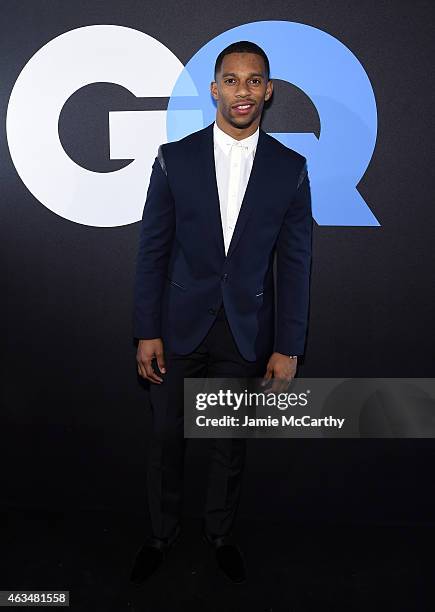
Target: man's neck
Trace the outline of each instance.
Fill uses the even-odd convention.
[[[236,140],[241,140],[247,138],[256,132],[258,127],[259,123],[254,123],[250,125],[245,128],[236,128],[227,122],[225,122],[217,113],[215,121],[218,127],[224,132]]]

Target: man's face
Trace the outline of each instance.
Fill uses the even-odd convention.
[[[253,53],[232,53],[224,56],[220,70],[211,85],[211,92],[217,103],[217,112],[223,122],[231,125],[232,127],[242,129],[259,124],[265,100],[269,99],[272,94],[272,82],[267,80],[264,60],[261,56]]]

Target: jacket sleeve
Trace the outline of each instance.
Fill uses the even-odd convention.
[[[174,201],[168,183],[165,165],[161,146],[153,165],[141,222],[138,253],[137,253],[134,298],[133,332],[135,337],[141,339],[149,339],[161,337],[161,314],[162,298],[170,254],[174,237],[175,223]]]
[[[310,272],[311,264],[312,238],[312,218],[310,185],[307,167],[306,159],[299,177],[296,194],[288,209],[277,240],[276,329],[274,351],[287,355],[302,355],[304,350],[308,319]]]

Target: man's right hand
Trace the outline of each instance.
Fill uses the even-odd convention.
[[[136,358],[138,367],[138,372],[141,377],[157,384],[161,384],[163,380],[154,370],[152,366],[152,361],[154,357],[156,358],[158,367],[162,373],[166,373],[163,348],[163,343],[161,338],[156,338],[154,339],[140,339],[138,345]]]

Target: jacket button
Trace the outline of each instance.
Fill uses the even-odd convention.
[[[225,282],[227,280],[228,276],[228,274],[226,273],[222,275],[221,280]]]
[[[212,308],[209,308],[208,311],[210,314],[214,315],[216,314],[216,310]]]

